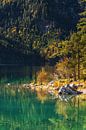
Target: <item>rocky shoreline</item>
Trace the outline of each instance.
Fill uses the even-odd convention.
[[[53,81],[52,81],[50,82],[46,85],[38,85],[33,83],[27,84],[23,84],[22,87],[28,89],[32,90],[33,91],[40,92],[40,91],[48,93],[48,94],[57,96],[58,95],[64,95],[62,94],[67,95],[65,94],[70,95],[75,95],[82,94],[86,94],[83,90],[84,89],[80,90],[79,89],[82,85],[83,84],[78,84],[76,85],[72,83],[71,84],[67,84],[63,86],[59,87],[57,85],[57,87],[53,85]]]

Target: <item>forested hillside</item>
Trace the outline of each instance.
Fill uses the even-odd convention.
[[[79,30],[83,20],[82,16],[79,14],[84,11],[85,7],[86,1],[82,2],[79,0],[52,0],[54,1],[48,0],[0,0],[0,62],[1,64],[8,63],[19,63],[23,64],[26,63],[37,64],[44,63],[44,61],[47,61],[53,64],[54,64],[60,59],[63,57],[60,46],[63,40],[69,38],[72,33],[77,31],[77,22]],[[81,14],[86,16],[86,11],[85,14]],[[82,18],[81,20],[79,19]]]

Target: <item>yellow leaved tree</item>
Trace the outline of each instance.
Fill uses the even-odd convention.
[[[37,77],[37,82],[42,85],[42,84],[46,84],[48,80],[48,73],[44,70],[46,69],[42,68],[41,71],[38,72]]]

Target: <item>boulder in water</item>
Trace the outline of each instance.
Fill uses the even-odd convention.
[[[64,86],[63,86],[59,89],[58,94],[67,94],[72,95],[81,94],[83,92],[77,91],[78,86],[77,86],[73,84],[68,84]]]

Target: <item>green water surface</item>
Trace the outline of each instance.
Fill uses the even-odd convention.
[[[6,88],[2,88],[0,91],[0,130],[86,130],[86,102],[80,100],[79,97],[75,97],[68,101],[62,101],[59,99],[52,99],[49,95],[47,98],[45,94],[36,94],[35,92],[31,92],[26,90],[21,90],[20,88],[20,91],[16,89],[12,88],[13,89]]]
[[[11,81],[15,79],[19,80],[26,76],[30,77],[28,67],[27,70],[18,69],[17,72],[10,70],[10,72],[4,69],[6,71],[5,72],[1,70],[1,79],[6,77],[7,80],[6,80],[5,84],[1,83],[0,84],[0,130],[86,130],[86,101],[82,101],[79,96],[68,99],[70,98],[64,96],[65,100],[62,99],[62,97],[59,97],[59,99],[55,99],[48,95],[47,97],[45,93],[36,93],[26,89],[22,89],[22,82],[20,85],[19,81],[16,85],[16,83],[11,83],[9,87],[8,82],[7,84],[8,80]],[[17,69],[12,69],[15,70]],[[19,89],[18,87],[19,85]]]

